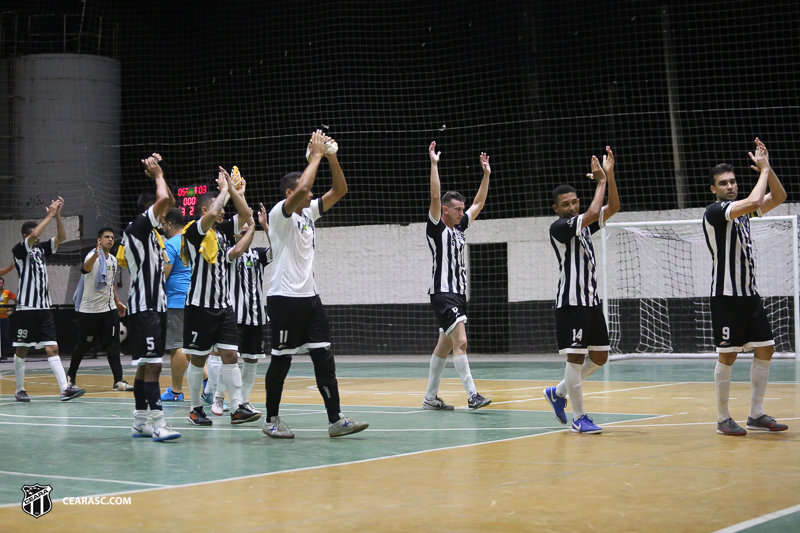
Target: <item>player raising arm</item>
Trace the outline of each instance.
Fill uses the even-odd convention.
[[[454,410],[453,406],[446,404],[438,395],[439,384],[448,353],[452,351],[454,365],[468,396],[468,408],[474,410],[489,405],[492,401],[477,392],[467,358],[467,338],[465,325],[467,320],[467,267],[464,255],[466,245],[465,232],[483,209],[487,198],[491,169],[488,155],[480,153],[480,163],[483,173],[481,184],[472,204],[465,214],[465,199],[459,192],[449,191],[440,197],[440,182],[438,167],[441,152],[436,152],[436,141],[429,145],[429,155],[431,163],[430,184],[430,205],[426,231],[427,241],[432,254],[433,266],[433,275],[429,289],[430,301],[439,325],[439,336],[430,361],[428,388],[421,407],[430,410]]]
[[[572,403],[573,415],[572,432],[592,434],[603,432],[583,411],[582,382],[607,362],[609,346],[608,330],[597,293],[596,265],[591,236],[605,226],[605,222],[621,209],[614,174],[615,159],[612,150],[607,145],[602,166],[594,155],[591,161],[591,177],[597,181],[594,198],[585,214],[580,214],[580,203],[574,188],[568,185],[558,186],[553,193],[553,208],[559,218],[550,226],[550,240],[557,257],[560,275],[555,307],[557,338],[559,353],[568,356],[564,379],[558,385],[544,389],[544,396],[553,408],[559,422],[567,424],[565,409],[568,395]],[[609,193],[608,204],[603,207],[606,185]]]
[[[785,431],[789,426],[778,423],[764,412],[763,401],[769,376],[769,368],[774,349],[773,332],[756,287],[754,257],[750,229],[750,218],[762,215],[782,203],[788,195],[770,166],[766,146],[756,137],[756,152],[748,154],[753,163],[752,169],[760,173],[758,180],[749,197],[737,201],[738,185],[731,165],[723,163],[712,168],[709,175],[711,191],[716,201],[707,207],[703,219],[703,229],[713,263],[710,306],[714,340],[719,357],[714,374],[718,412],[717,433],[736,437],[746,435],[746,430],[740,427],[729,414],[730,381],[732,366],[739,352],[754,350],[754,357],[750,372],[751,386],[751,402],[750,415],[747,420],[747,429],[761,431]]]

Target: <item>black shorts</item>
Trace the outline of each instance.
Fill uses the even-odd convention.
[[[578,354],[585,355],[590,351],[609,351],[610,345],[608,330],[605,317],[600,306],[564,306],[555,309],[556,331],[559,354]]]
[[[78,312],[78,344],[82,343],[89,347],[94,346],[97,341],[99,341],[100,346],[105,348],[111,354],[119,354],[120,348],[120,318],[118,310],[111,310],[101,313],[84,313]]]
[[[430,299],[433,310],[440,327],[440,332],[444,332],[448,336],[459,322],[467,323],[467,301],[465,295],[454,293],[436,293],[430,295]]]
[[[751,350],[758,347],[773,346],[774,342],[773,332],[759,295],[743,297],[719,296],[710,298],[710,305],[714,342],[717,353],[735,353]]]
[[[239,324],[238,327],[239,339],[238,343],[239,351],[239,356],[243,358],[254,359],[266,358],[265,349],[265,344],[263,332],[263,326],[259,326]]]
[[[53,345],[57,346],[55,325],[52,313],[49,309],[31,309],[27,310],[18,310],[11,315],[11,333],[14,340],[13,347],[34,347],[38,349],[49,345]]]
[[[271,355],[291,355],[308,352],[313,349],[330,348],[330,330],[326,314],[320,299],[318,295],[310,297],[267,296],[267,310],[270,321],[271,331]]]
[[[162,363],[162,357],[165,351],[166,327],[166,314],[150,310],[130,314],[127,321],[129,345],[134,366],[146,363]]]
[[[214,349],[238,351],[239,336],[235,311],[230,307],[219,309],[212,309],[193,306],[185,306],[184,314],[183,350],[185,354],[206,356]]]

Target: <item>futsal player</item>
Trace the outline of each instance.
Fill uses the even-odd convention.
[[[268,322],[264,306],[263,283],[263,270],[272,260],[271,249],[262,247],[251,248],[256,226],[250,222],[236,237],[236,245],[228,252],[229,270],[231,285],[231,298],[236,313],[239,336],[238,351],[243,361],[242,372],[242,403],[255,412],[249,398],[256,379],[258,359],[266,359],[263,326]],[[264,205],[260,204],[258,219],[263,229],[268,233],[267,215]],[[214,402],[221,411],[224,407],[224,396]]]
[[[143,192],[138,199],[137,206],[141,214],[124,229],[121,248],[125,266],[129,269],[130,281],[128,304],[129,315],[128,322],[131,353],[136,370],[133,393],[135,401],[134,420],[132,428],[132,438],[151,438],[156,442],[178,439],[181,435],[166,423],[161,403],[159,381],[162,365],[166,327],[166,302],[164,272],[165,253],[163,241],[158,231],[162,226],[164,216],[173,207],[175,200],[164,179],[163,171],[159,164],[162,156],[155,154],[142,161],[147,176],[154,180],[156,188],[155,195],[150,191]],[[148,406],[152,422],[148,422]]]
[[[96,248],[87,254],[81,268],[82,275],[75,293],[73,297],[78,317],[78,339],[72,354],[67,375],[70,386],[76,385],[76,376],[82,360],[98,341],[107,350],[107,359],[113,375],[112,389],[116,391],[132,391],[133,387],[124,380],[120,356],[120,318],[126,314],[126,306],[119,300],[114,286],[114,282],[118,269],[117,258],[109,252],[114,244],[114,230],[107,227],[98,231],[97,244]]]
[[[234,240],[234,234],[238,232],[240,223],[252,223],[251,212],[244,199],[237,190],[227,172],[219,166],[218,193],[210,192],[200,196],[197,204],[202,217],[189,225],[184,230],[181,252],[181,257],[191,269],[192,275],[184,313],[184,353],[191,356],[187,377],[192,407],[189,418],[193,425],[208,426],[213,424],[205,414],[201,397],[203,386],[203,369],[210,353],[215,348],[222,360],[221,379],[230,395],[232,403],[230,417],[232,425],[256,421],[262,415],[242,402],[242,376],[237,357],[238,333],[235,311],[231,307],[226,255]],[[238,214],[230,220],[224,220],[224,205],[232,198]]]
[[[188,358],[183,352],[184,309],[191,278],[191,271],[180,259],[181,235],[185,224],[181,209],[173,208],[166,214],[163,226],[163,230],[166,237],[165,248],[167,255],[167,261],[165,268],[167,307],[166,313],[167,327],[165,349],[170,351],[171,386],[161,396],[162,402],[184,402],[183,381],[188,363]]]
[[[438,167],[441,152],[435,152],[436,141],[429,145],[429,154],[431,162],[430,185],[430,204],[427,222],[426,235],[433,261],[433,275],[428,291],[433,309],[439,325],[438,341],[430,361],[428,388],[421,407],[430,410],[454,410],[453,406],[447,404],[437,395],[448,352],[453,352],[453,363],[467,393],[469,409],[473,410],[488,406],[492,401],[477,392],[471,373],[467,357],[467,337],[465,325],[467,321],[467,267],[464,255],[466,244],[465,232],[483,209],[487,198],[491,170],[488,157],[484,152],[479,156],[483,174],[481,184],[470,208],[465,212],[465,199],[459,192],[449,191],[440,197],[440,182]]]
[[[736,423],[729,413],[730,382],[732,366],[740,352],[755,350],[750,373],[751,389],[751,404],[746,426],[748,430],[765,431],[785,431],[789,426],[777,422],[764,412],[763,401],[768,381],[770,364],[774,349],[773,333],[756,286],[754,256],[750,228],[750,218],[765,214],[785,201],[787,194],[770,165],[766,146],[756,137],[756,152],[748,154],[754,164],[751,168],[759,172],[758,181],[748,197],[738,201],[738,184],[731,165],[722,163],[710,170],[710,189],[716,201],[707,207],[703,219],[703,229],[713,262],[710,306],[715,346],[719,355],[714,374],[718,413],[717,433],[726,435],[743,437],[748,432]]]
[[[592,155],[591,166],[592,176],[597,182],[594,198],[586,212],[580,215],[580,203],[574,188],[568,185],[558,186],[553,193],[553,208],[559,218],[550,227],[550,240],[558,261],[560,275],[555,306],[556,331],[559,353],[568,356],[564,378],[558,385],[544,389],[544,396],[551,405],[560,424],[567,424],[565,409],[568,395],[572,403],[573,418],[572,431],[577,433],[594,434],[603,432],[583,410],[582,382],[607,362],[610,345],[607,326],[597,293],[596,262],[591,236],[605,226],[606,221],[621,209],[614,174],[614,154],[607,145],[602,166],[596,157]],[[608,186],[608,205],[602,206]]]
[[[60,197],[47,208],[47,216],[39,223],[29,221],[22,224],[21,231],[23,240],[12,248],[14,263],[19,279],[19,287],[16,311],[11,316],[15,349],[14,366],[16,383],[15,400],[19,402],[31,402],[24,387],[25,367],[25,358],[30,347],[45,348],[49,364],[58,382],[61,401],[68,401],[83,395],[86,390],[69,386],[59,354],[59,349],[56,338],[56,329],[51,309],[51,301],[46,261],[53,255],[60,244],[66,240],[66,233],[61,216],[64,200]],[[57,230],[56,236],[40,244],[40,238],[48,225],[55,217]]]
[[[309,353],[313,363],[317,386],[324,402],[329,422],[329,437],[337,437],[363,431],[368,425],[341,414],[339,392],[331,346],[329,324],[314,281],[315,233],[315,222],[347,193],[348,189],[345,177],[335,154],[327,154],[325,144],[330,138],[318,130],[312,134],[309,163],[302,174],[295,172],[287,174],[281,179],[280,188],[285,198],[276,204],[269,213],[269,234],[274,258],[267,300],[267,310],[271,325],[271,361],[265,377],[267,415],[262,431],[271,438],[293,438],[294,434],[279,417],[279,407],[284,384],[294,354]],[[318,168],[323,156],[327,158],[332,172],[332,187],[320,198],[314,199],[312,189]]]

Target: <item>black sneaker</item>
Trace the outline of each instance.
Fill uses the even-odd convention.
[[[82,389],[74,387],[69,387],[63,391],[60,396],[60,401],[69,401],[76,398],[80,397],[84,395],[86,391]]]
[[[470,410],[474,410],[479,409],[486,406],[490,404],[492,400],[484,397],[477,392],[470,397],[468,401],[468,405]]]
[[[15,393],[15,400],[18,402],[30,402],[30,399],[25,390],[21,390]]]
[[[189,417],[189,421],[194,425],[203,426],[211,426],[212,422],[206,415],[202,407],[196,407],[191,410]]]
[[[231,413],[231,424],[242,424],[258,420],[261,416],[261,412],[254,410],[249,403],[239,405],[238,409]]]

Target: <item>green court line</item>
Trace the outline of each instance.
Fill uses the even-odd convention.
[[[323,412],[307,414],[310,406],[285,404],[282,417],[298,435],[295,439],[287,441],[271,440],[260,432],[261,421],[244,426],[230,426],[227,417],[214,417],[215,424],[226,431],[212,431],[191,426],[186,418],[188,407],[166,409],[172,425],[184,433],[181,438],[167,443],[155,443],[147,439],[130,438],[131,406],[90,400],[65,403],[35,399],[30,404],[0,405],[1,444],[5,457],[14,457],[14,467],[2,470],[36,473],[29,477],[0,473],[0,505],[18,505],[21,500],[21,486],[36,483],[52,485],[52,499],[142,489],[141,485],[108,484],[90,478],[169,485],[182,485],[382,458],[457,446],[478,444],[559,431],[566,427],[555,424],[551,413],[501,410],[426,412],[411,416],[402,416],[397,413],[415,411],[406,407],[347,406],[345,411],[358,419],[367,419],[372,427],[360,435],[331,440],[327,434],[327,421]],[[646,418],[641,415],[598,415],[593,418],[600,424]],[[55,417],[50,422],[38,418],[21,426],[13,423],[24,419],[4,417],[3,413]],[[70,422],[70,417],[85,417],[94,414],[105,418],[98,424],[104,428],[78,426],[91,426],[85,418]],[[106,418],[117,417],[118,423]]]

